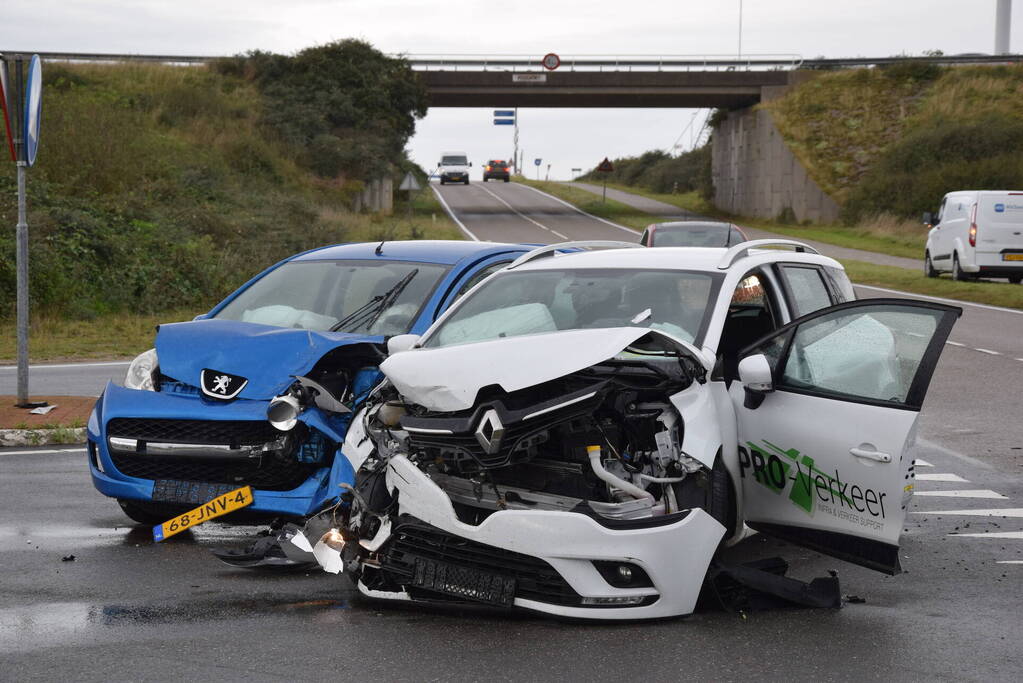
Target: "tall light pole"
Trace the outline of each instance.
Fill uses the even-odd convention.
[[[739,0],[739,14],[738,37],[738,41],[737,58],[741,61],[742,51],[742,22],[743,4],[743,0]],[[1001,2],[1009,0],[998,0]]]
[[[995,55],[1002,55],[1010,53],[1010,38],[1011,18],[1012,0],[998,0],[996,12],[995,41]]]

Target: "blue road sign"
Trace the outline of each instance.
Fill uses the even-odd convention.
[[[514,119],[494,119],[494,125],[514,125],[515,122]]]
[[[494,110],[494,117],[513,117],[515,114],[514,110]]]
[[[42,82],[41,61],[38,55],[33,55],[30,62],[27,79],[24,116],[23,136],[25,148],[25,160],[28,166],[32,166],[36,158],[38,147],[41,118],[41,112],[42,100],[41,96]]]
[[[536,158],[535,160],[534,158],[534,163],[536,166],[540,166],[542,162],[542,159],[540,158]]]

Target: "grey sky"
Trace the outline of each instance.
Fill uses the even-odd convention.
[[[242,2],[215,0],[4,0],[0,12],[0,50],[191,54],[221,55],[261,49],[287,53],[340,38],[358,37],[386,52],[423,53],[510,53],[539,56],[552,50],[563,56],[585,54],[734,55],[738,48],[739,0],[544,0],[442,2],[433,0],[249,0]],[[850,0],[843,2],[800,0],[744,0],[742,47],[744,53],[796,53],[805,57],[882,56],[939,49],[949,54],[993,51],[995,0]],[[536,109],[520,111],[521,145],[530,159],[541,157],[552,164],[551,177],[565,178],[572,167],[589,168],[606,155],[612,157],[670,147],[692,118],[690,110],[570,110]],[[491,125],[490,109],[435,109],[422,121],[410,147],[414,159],[429,168],[442,150],[466,150],[477,165],[488,157],[511,156],[510,129]],[[1020,51],[1023,28],[1023,2],[1016,2],[1013,14],[1011,51]]]

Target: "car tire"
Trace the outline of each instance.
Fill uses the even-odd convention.
[[[510,181],[510,179],[509,178],[505,178],[504,181],[506,183]]]
[[[1010,276],[1008,279],[1009,283],[1014,284],[1021,284],[1022,281],[1023,283],[1023,276],[1022,276],[1016,275],[1018,276]]]
[[[442,177],[440,180],[440,185],[442,185],[442,186],[446,184],[444,179]]]
[[[929,252],[925,252],[924,267],[924,272],[926,277],[930,278],[934,278],[938,277],[939,273],[934,267]]]
[[[482,180],[484,181],[482,182],[487,182],[488,180],[488,179],[485,175]]]
[[[162,512],[159,504],[150,504],[146,505],[136,501],[121,499],[116,499],[123,513],[134,521],[142,525],[153,526],[160,524],[175,516],[176,513],[172,510],[168,509],[166,513]]]
[[[467,179],[464,181],[464,185],[469,185],[470,183],[469,179]]]
[[[958,281],[966,281],[970,279],[968,275],[961,269],[958,254],[953,253],[952,276],[953,280]]]

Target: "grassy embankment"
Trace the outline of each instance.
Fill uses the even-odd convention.
[[[925,278],[921,271],[879,265],[857,260],[840,259],[853,281],[860,284],[889,288],[914,293],[1019,309],[1023,309],[1023,287],[1002,281],[984,282],[955,282],[945,276],[935,279]],[[802,227],[782,226],[766,221],[753,221],[726,216],[714,212],[694,193],[683,195],[660,195],[623,186],[619,189],[667,202],[696,213],[737,220],[742,224],[788,235],[797,238],[811,239],[843,246],[919,258],[920,250],[913,254],[903,254],[895,249],[884,247],[886,237],[876,234],[857,235],[849,229],[809,226]],[[660,218],[612,200],[602,203],[600,197],[588,192],[553,182],[527,181],[528,184],[574,204],[586,212],[640,230],[651,222],[657,222]]]
[[[30,354],[33,362],[69,358],[128,357],[150,346],[155,323],[188,319],[210,306],[262,268],[296,252],[326,244],[416,237],[462,239],[428,189],[418,195],[411,223],[400,200],[393,216],[352,213],[352,202],[364,184],[344,163],[359,167],[364,149],[339,147],[338,165],[326,177],[311,149],[267,122],[268,99],[259,82],[213,68],[132,64],[128,65],[51,65],[45,70],[46,122],[38,161],[28,177],[32,316]],[[15,357],[14,296],[15,286],[14,229],[0,233],[0,363]],[[0,223],[13,227],[17,217],[13,164],[0,164]],[[383,130],[374,118],[375,135],[401,148],[403,134]],[[332,129],[347,140],[359,138],[355,129]]]

